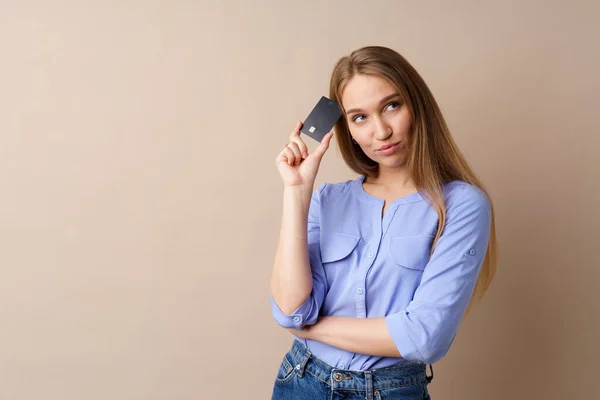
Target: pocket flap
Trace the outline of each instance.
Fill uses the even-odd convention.
[[[390,249],[391,256],[396,264],[406,268],[418,270],[424,270],[429,260],[430,250],[434,237],[427,235],[417,235],[415,236],[397,236],[391,238]]]
[[[321,257],[323,263],[338,261],[348,256],[354,249],[361,238],[355,236],[339,232],[331,232],[329,233],[322,233],[321,240]]]

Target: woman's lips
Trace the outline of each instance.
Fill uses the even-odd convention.
[[[399,143],[396,143],[396,144],[378,149],[377,152],[383,155],[390,155],[394,153],[398,148],[399,147]]]

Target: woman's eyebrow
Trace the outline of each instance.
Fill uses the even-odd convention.
[[[389,95],[380,100],[379,104],[385,103],[386,102],[396,97],[399,97],[399,93],[393,93]],[[358,112],[362,111],[362,110],[358,108],[354,108],[347,111],[346,110],[346,114],[349,114],[354,112]]]

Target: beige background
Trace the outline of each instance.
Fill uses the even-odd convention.
[[[268,399],[277,367],[292,338],[273,323],[268,302],[268,283],[280,222],[282,186],[273,161],[297,120],[304,118],[320,95],[326,94],[333,62],[353,49],[370,43],[393,47],[410,60],[431,87],[463,152],[488,186],[496,207],[501,256],[497,278],[484,301],[464,323],[448,355],[436,365],[431,391],[433,399],[568,399],[597,397],[599,351],[600,259],[595,241],[600,223],[600,168],[594,156],[600,143],[599,94],[598,2],[582,1],[282,1],[36,1],[1,1],[0,7],[0,400]],[[354,178],[334,146],[323,163],[316,184]]]

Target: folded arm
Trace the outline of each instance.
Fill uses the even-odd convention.
[[[433,364],[442,358],[447,352],[457,332],[459,324],[473,292],[486,251],[489,238],[491,217],[491,206],[487,199],[479,192],[472,189],[465,190],[447,205],[447,219],[445,228],[428,263],[425,267],[421,281],[412,300],[404,310],[384,317],[374,318],[322,317],[316,324],[301,331],[291,330],[295,335],[319,341],[341,349],[357,353],[379,356],[403,357],[408,360]]]

